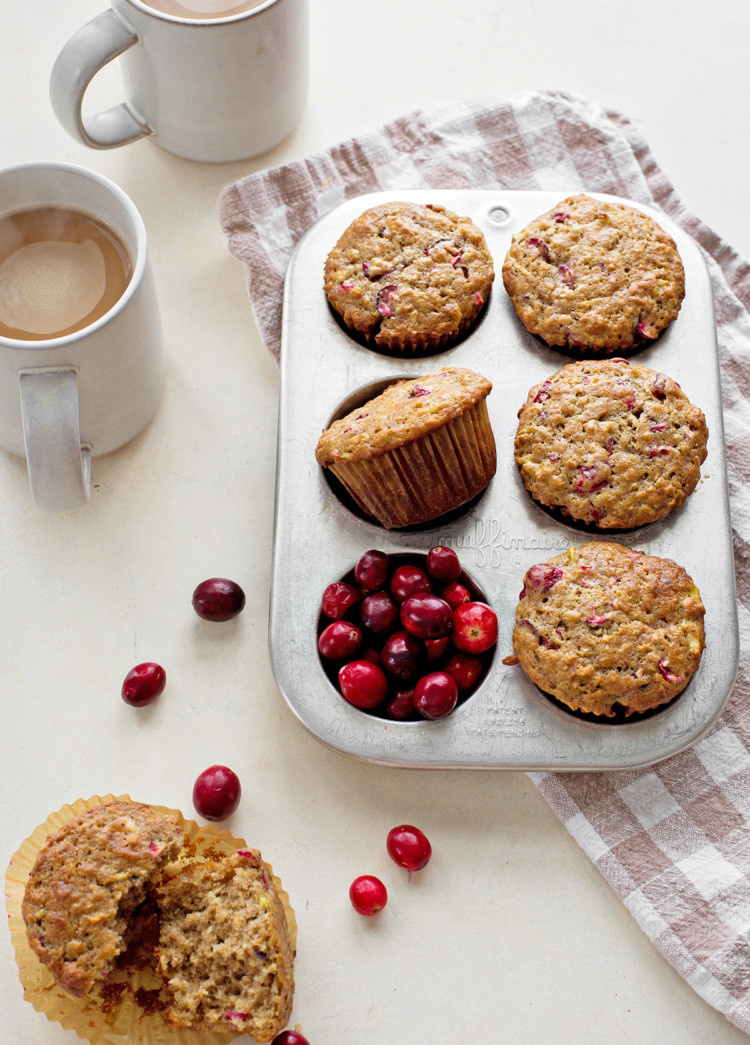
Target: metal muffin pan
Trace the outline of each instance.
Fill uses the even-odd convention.
[[[649,765],[691,745],[719,715],[731,690],[738,666],[739,642],[715,321],[710,278],[697,245],[665,216],[643,207],[674,237],[686,268],[686,296],[678,318],[655,343],[634,355],[637,361],[672,376],[706,415],[709,432],[708,453],[699,485],[683,507],[660,521],[632,531],[593,534],[559,522],[531,499],[518,475],[513,450],[518,411],[531,387],[571,360],[528,333],[517,318],[501,282],[501,267],[513,234],[564,198],[566,193],[534,191],[408,190],[372,193],[348,200],[319,220],[301,239],[288,266],[284,299],[273,570],[270,612],[270,655],[277,683],[292,712],[313,735],[343,754],[392,767],[552,770],[611,770]],[[681,563],[699,587],[706,607],[706,647],[698,673],[673,704],[636,722],[594,722],[568,712],[543,695],[519,667],[501,663],[510,654],[517,599],[527,567],[591,539],[613,540]],[[326,676],[317,653],[316,632],[321,595],[328,583],[348,573],[365,550],[376,547],[388,553],[425,552],[438,542],[455,548],[468,575],[483,590],[499,616],[499,639],[493,664],[476,692],[444,720],[401,723],[367,714],[349,705]],[[415,529],[390,532],[350,511],[334,493],[313,455],[320,434],[345,401],[386,380],[427,374],[446,365],[466,366],[494,382],[487,404],[498,449],[498,473],[484,494],[465,513]],[[443,204],[458,214],[469,216],[484,233],[495,264],[495,283],[483,317],[474,330],[454,348],[426,358],[397,358],[376,352],[354,341],[333,317],[322,289],[324,259],[346,227],[365,209],[388,200]],[[597,193],[599,199],[631,202]]]

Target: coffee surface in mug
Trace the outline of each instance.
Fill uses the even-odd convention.
[[[26,341],[46,340],[66,335],[85,328],[108,312],[123,295],[132,274],[132,263],[126,248],[117,235],[101,221],[79,210],[57,206],[45,206],[16,212],[0,218],[0,335]]]
[[[142,0],[147,6],[162,13],[188,19],[213,20],[243,13],[261,5],[265,0],[238,0],[234,3],[229,0],[185,0],[181,3],[176,0]]]

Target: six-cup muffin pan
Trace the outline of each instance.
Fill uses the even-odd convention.
[[[739,643],[712,285],[697,245],[665,216],[643,207],[674,237],[686,268],[686,296],[678,319],[656,341],[633,356],[639,362],[670,375],[705,413],[709,430],[708,454],[698,487],[682,507],[660,521],[636,530],[591,532],[559,520],[531,499],[517,471],[513,450],[518,411],[530,387],[572,360],[528,333],[518,319],[502,285],[501,269],[512,235],[567,195],[540,191],[409,190],[374,193],[349,200],[320,219],[298,243],[287,272],[284,300],[273,573],[270,614],[270,653],[276,680],[292,712],[314,736],[344,754],[388,766],[439,768],[495,768],[537,770],[587,770],[629,768],[650,764],[686,748],[705,732],[723,708],[737,673]],[[569,712],[540,691],[517,665],[508,665],[517,600],[527,568],[584,541],[613,540],[654,555],[672,558],[686,568],[699,588],[706,608],[706,646],[699,671],[671,705],[635,720],[601,721]],[[320,598],[326,586],[349,572],[364,551],[375,547],[389,554],[424,553],[437,543],[456,549],[463,568],[498,613],[499,639],[491,667],[477,690],[444,720],[399,722],[361,711],[346,702],[324,671],[316,648]],[[399,378],[423,375],[448,365],[470,367],[494,382],[487,404],[498,449],[498,472],[487,490],[466,509],[415,529],[388,531],[359,514],[318,466],[313,453],[321,431],[334,419]],[[379,353],[354,340],[335,319],[322,290],[324,258],[347,226],[364,210],[388,199],[441,204],[472,219],[483,232],[495,262],[495,284],[480,323],[454,347],[426,358],[396,357]],[[631,202],[597,193],[597,198]]]

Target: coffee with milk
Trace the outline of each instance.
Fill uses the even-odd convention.
[[[100,220],[81,211],[61,206],[43,206],[20,211],[0,218],[0,336],[27,341],[48,340],[82,330],[107,313],[121,298],[129,282],[133,267],[128,251],[117,235]]]

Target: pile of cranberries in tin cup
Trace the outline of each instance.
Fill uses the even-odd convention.
[[[456,551],[440,544],[425,554],[397,553],[390,555],[375,549],[365,552],[348,575],[328,585],[322,595],[318,631],[318,651],[326,673],[349,704],[379,717],[401,721],[445,718],[476,689],[488,671],[498,636],[497,615],[463,571]]]

